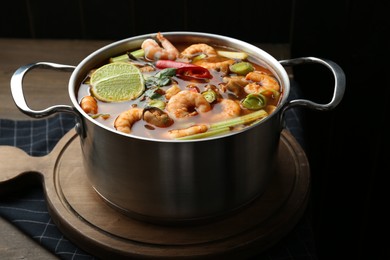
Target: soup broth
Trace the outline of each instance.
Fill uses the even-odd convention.
[[[135,108],[140,108],[136,117],[128,118],[129,132],[121,131],[127,134],[154,139],[192,139],[224,134],[233,131],[240,130],[246,126],[263,119],[274,111],[279,103],[283,93],[279,83],[271,72],[257,60],[238,50],[234,50],[223,46],[212,46],[206,45],[216,52],[205,53],[200,50],[194,50],[190,57],[185,55],[186,51],[195,46],[183,43],[174,45],[179,54],[177,57],[168,59],[154,58],[147,57],[147,49],[129,50],[128,54],[134,51],[142,52],[136,57],[123,53],[106,61],[107,64],[111,62],[122,62],[134,64],[140,69],[145,80],[146,86],[145,91],[138,97],[132,100],[117,102],[106,102],[94,97],[91,91],[90,76],[94,71],[93,69],[80,86],[77,95],[78,101],[85,112],[102,124],[116,131],[120,131],[116,126],[118,118],[126,111]],[[183,73],[176,67],[174,76],[168,76],[166,84],[157,86],[150,83],[150,79],[170,67],[169,60],[176,62],[175,66],[184,64],[197,65],[190,69],[185,68]],[[83,98],[88,96],[93,97],[93,102],[96,102],[97,110],[92,111],[86,110],[82,103]],[[146,110],[163,123],[157,124],[145,118]],[[167,48],[161,45],[156,51],[164,52]],[[204,69],[197,72],[198,66]],[[125,57],[119,60],[115,57]],[[253,119],[248,115],[254,114]],[[168,118],[169,123],[165,124]]]

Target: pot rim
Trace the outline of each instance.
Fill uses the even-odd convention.
[[[86,74],[86,72],[95,67],[98,63],[102,63],[110,57],[120,54],[118,49],[125,48],[121,52],[135,48],[140,46],[143,40],[155,37],[156,33],[150,33],[127,38],[106,45],[96,50],[83,59],[76,67],[71,75],[68,86],[68,90],[71,101],[76,109],[83,117],[92,123],[115,134],[121,135],[125,137],[148,141],[159,142],[177,143],[188,142],[199,142],[225,138],[247,131],[264,123],[281,112],[283,106],[287,101],[290,90],[290,82],[288,74],[282,65],[269,53],[254,45],[232,37],[216,34],[187,31],[170,31],[161,33],[168,38],[177,37],[184,37],[196,39],[200,39],[212,42],[216,41],[220,45],[242,50],[248,53],[250,57],[254,58],[263,65],[269,69],[277,78],[283,90],[283,96],[277,107],[272,114],[268,116],[264,119],[250,126],[243,128],[242,130],[230,132],[223,135],[199,139],[187,140],[171,140],[148,138],[130,134],[126,134],[115,130],[93,119],[86,113],[82,110],[78,103],[76,93],[82,80]],[[84,76],[81,80],[79,75]]]

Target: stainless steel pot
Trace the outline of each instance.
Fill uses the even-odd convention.
[[[14,74],[11,80],[11,89],[13,98],[18,108],[24,113],[35,118],[45,117],[58,112],[69,112],[75,114],[78,121],[76,128],[79,135],[85,169],[92,186],[102,198],[114,207],[125,213],[142,220],[166,223],[174,223],[206,219],[225,214],[246,204],[263,193],[275,168],[277,151],[285,111],[295,106],[301,106],[323,111],[332,109],[337,106],[343,97],[345,86],[345,76],[341,68],[332,61],[309,57],[278,61],[266,52],[248,43],[235,39],[219,35],[193,32],[165,32],[164,35],[173,42],[197,43],[201,42],[233,47],[244,51],[259,60],[276,75],[284,92],[282,100],[275,112],[262,121],[238,133],[232,133],[225,136],[189,141],[165,141],[129,136],[112,130],[92,119],[79,107],[76,96],[80,84],[88,72],[111,57],[139,47],[144,39],[155,36],[151,34],[124,39],[106,46],[87,56],[77,67],[44,62],[33,63],[20,67]],[[68,88],[73,106],[59,105],[39,111],[30,110],[25,101],[22,86],[24,75],[33,68],[45,68],[72,71]],[[290,90],[290,80],[283,66],[297,65],[303,63],[319,63],[328,68],[333,74],[335,82],[332,100],[326,104],[320,104],[304,99],[287,100]]]

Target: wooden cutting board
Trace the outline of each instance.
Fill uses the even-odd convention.
[[[277,169],[266,191],[254,201],[231,214],[210,222],[187,225],[159,225],[135,220],[113,209],[102,200],[90,185],[84,171],[79,138],[74,130],[70,130],[60,141],[49,155],[42,157],[31,157],[18,148],[7,146],[0,146],[0,188],[3,193],[10,189],[21,188],[27,185],[31,178],[39,178],[45,192],[49,213],[57,226],[69,240],[91,254],[103,258],[152,258],[156,259],[189,258],[212,258],[216,257],[233,258],[258,254],[278,242],[294,227],[305,211],[310,191],[310,173],[309,166],[305,153],[290,133],[286,129],[282,131],[279,148]]]

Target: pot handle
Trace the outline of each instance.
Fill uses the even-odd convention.
[[[318,63],[325,66],[332,72],[335,82],[333,96],[330,102],[326,104],[321,104],[317,103],[304,99],[298,99],[292,100],[286,103],[283,108],[283,112],[292,107],[297,106],[302,106],[307,107],[311,109],[323,111],[334,109],[341,101],[344,94],[345,90],[346,81],[344,72],[341,67],[332,61],[324,59],[313,57],[303,57],[286,60],[280,60],[279,63],[284,66],[291,66],[303,64],[314,63]]]
[[[38,62],[25,65],[16,70],[11,78],[11,93],[14,101],[19,110],[25,114],[31,117],[36,118],[43,118],[58,112],[65,112],[75,114],[78,121],[76,125],[76,130],[80,135],[83,131],[81,121],[81,117],[75,108],[71,106],[65,105],[57,105],[41,110],[33,110],[28,106],[24,96],[23,89],[23,80],[26,73],[35,68],[40,68],[71,72],[76,68],[75,66],[59,64],[48,62]]]

